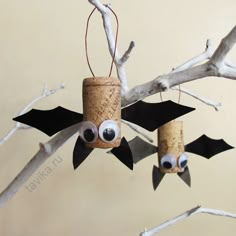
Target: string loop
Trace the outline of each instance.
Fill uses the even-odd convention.
[[[179,84],[178,86],[179,90],[178,88],[179,92],[178,99],[178,104],[180,104],[181,96],[181,88]],[[160,92],[160,99],[162,103],[163,101],[162,92]]]
[[[108,4],[103,5],[108,8],[112,13],[115,17],[117,26],[116,29],[115,44],[114,51],[112,56],[112,60],[108,77],[110,77],[112,73],[113,67],[113,65],[115,61],[116,52],[117,48],[118,35],[119,29],[119,24],[118,17],[114,11],[110,8]],[[92,11],[88,17],[86,26],[85,39],[85,47],[87,63],[91,73],[92,73],[93,77],[95,77],[95,75],[93,71],[89,60],[88,51],[88,32],[90,19],[94,12],[95,12],[96,8],[96,6]]]

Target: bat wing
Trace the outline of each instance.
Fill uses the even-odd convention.
[[[183,115],[192,111],[196,109],[194,108],[193,108],[181,105],[173,102],[171,100],[159,103],[147,103],[142,101],[138,101],[138,102],[122,109],[121,112],[122,119],[123,119],[136,124],[150,131],[153,131],[164,124]]]
[[[128,142],[130,148],[132,153],[133,159],[133,161],[135,164],[145,158],[157,152],[157,147],[151,144],[146,142],[139,137],[137,135],[136,137]]]
[[[208,159],[217,154],[230,149],[231,149],[235,148],[233,147],[228,144],[222,139],[216,140],[217,139],[212,139],[207,136],[204,134],[194,141],[190,143],[185,146],[185,150],[186,152],[190,152],[204,157]]]
[[[81,163],[82,165],[82,163],[88,156],[93,150],[93,148],[89,148],[85,146],[85,143],[80,139],[82,138],[78,137],[76,143],[74,147],[73,154],[73,163],[74,169],[78,168]]]
[[[83,116],[82,114],[71,111],[62,107],[59,106],[51,110],[39,110],[33,109],[25,114],[22,115],[17,117],[13,118],[14,121],[20,122],[35,128],[43,132],[49,136],[51,136],[60,131],[66,128],[82,121],[83,120]]]
[[[121,139],[121,143],[119,147],[117,147],[113,148],[110,152],[114,155],[125,165],[130,169],[133,170],[133,162],[132,153],[130,149],[129,145],[125,138],[124,137]]]

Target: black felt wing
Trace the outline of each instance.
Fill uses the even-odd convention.
[[[60,131],[66,128],[82,121],[83,119],[83,115],[79,113],[74,112],[59,106],[51,110],[39,110],[33,109],[30,111],[20,116],[13,118],[13,120],[30,126],[36,128],[41,131],[50,136],[51,136]]]
[[[216,140],[217,139],[212,139],[207,136],[204,134],[194,141],[190,143],[185,146],[185,150],[186,152],[190,152],[204,157],[208,159],[217,154],[230,149],[231,149],[235,148],[233,147],[228,144],[222,139]]]
[[[133,159],[133,161],[135,164],[145,158],[157,152],[158,148],[155,146],[147,142],[146,142],[139,137],[137,135],[136,137],[128,142],[130,148],[132,153]]]
[[[150,131],[153,131],[168,122],[181,116],[194,110],[196,109],[194,108],[193,108],[181,105],[169,100],[169,101],[162,102],[158,103],[147,103],[142,101],[138,101],[138,102],[122,109],[121,112],[122,119],[123,119],[136,124]]]

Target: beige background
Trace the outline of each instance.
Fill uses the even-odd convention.
[[[167,175],[157,191],[153,191],[151,181],[151,170],[156,161],[155,155],[143,161],[132,172],[102,150],[96,150],[77,171],[72,171],[72,152],[76,136],[53,155],[2,210],[0,208],[0,236],[56,235],[60,236],[121,235],[125,236],[138,235],[145,227],[150,228],[182,212],[199,204],[205,207],[221,209],[236,213],[235,195],[236,167],[235,150],[228,151],[209,160],[190,153],[190,167],[192,178],[191,190],[175,175]],[[62,82],[66,82],[66,89],[49,98],[39,102],[33,106],[39,109],[48,109],[60,105],[78,111],[82,111],[81,96],[81,81],[90,74],[86,63],[84,49],[84,35],[86,19],[93,7],[84,0],[39,0],[0,0],[0,78],[1,82],[0,103],[1,112],[0,137],[4,136],[14,125],[11,118],[32,99],[39,95],[45,82],[51,88],[55,88]],[[124,52],[132,39],[136,42],[136,46],[126,66],[129,85],[130,87],[150,80],[161,74],[169,72],[172,68],[203,51],[207,37],[211,38],[215,47],[232,28],[236,21],[236,0],[162,1],[125,1],[113,0],[112,4],[120,19],[119,51]],[[190,142],[205,133],[215,138],[223,138],[236,147],[235,120],[236,82],[218,78],[207,78],[183,85],[203,96],[222,102],[223,106],[218,112],[183,94],[181,103],[198,108],[195,112],[184,117],[185,143]],[[1,192],[30,159],[38,149],[38,143],[47,141],[49,137],[33,129],[26,131],[20,131],[0,147],[0,190]],[[161,232],[162,236],[177,235],[232,235],[236,228],[236,220],[204,215],[197,215]],[[91,62],[97,75],[107,75],[110,62],[100,16],[96,13],[91,21],[89,40]],[[41,172],[51,168],[55,159],[60,161],[49,175],[39,183],[34,191],[30,192],[26,187],[39,178]],[[125,126],[122,133],[130,140],[136,134]],[[178,96],[177,92],[162,95],[167,99],[172,98],[176,100]],[[147,99],[147,101],[160,101],[158,94]],[[230,54],[230,58],[236,62],[236,50]],[[152,137],[157,137],[153,132]]]

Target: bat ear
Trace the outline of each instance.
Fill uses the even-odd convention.
[[[130,149],[129,145],[125,138],[124,137],[121,139],[121,143],[119,147],[117,147],[113,148],[110,152],[114,155],[125,165],[130,169],[133,170],[133,162],[132,153]]]
[[[59,106],[55,108],[50,110],[39,110],[33,109],[30,111],[20,116],[13,118],[13,120],[28,125],[37,129],[43,132],[49,136],[51,136],[60,131],[66,128],[82,121],[83,119],[83,115],[79,113],[71,111],[62,107]]]
[[[76,143],[74,147],[73,154],[73,163],[74,169],[78,168],[78,167],[88,156],[93,150],[93,148],[89,148],[85,146],[85,143],[80,139],[82,138],[78,137]]]
[[[136,137],[128,142],[130,148],[132,153],[133,159],[133,161],[135,164],[145,158],[157,152],[157,147],[151,144],[146,142],[139,137],[137,135]]]
[[[184,171],[185,172],[179,173],[178,172],[178,176],[190,187],[191,187],[191,178],[190,174],[189,169],[187,166]]]
[[[233,147],[228,144],[222,139],[218,139],[218,140],[210,138],[204,134],[197,139],[190,143],[185,146],[185,150],[186,152],[190,152],[204,157],[208,159],[217,154],[230,149],[231,149],[235,148]]]
[[[166,173],[162,173],[158,167],[154,166],[153,165],[152,179],[153,185],[153,189],[156,190],[156,189],[159,185],[163,178],[165,174]]]

